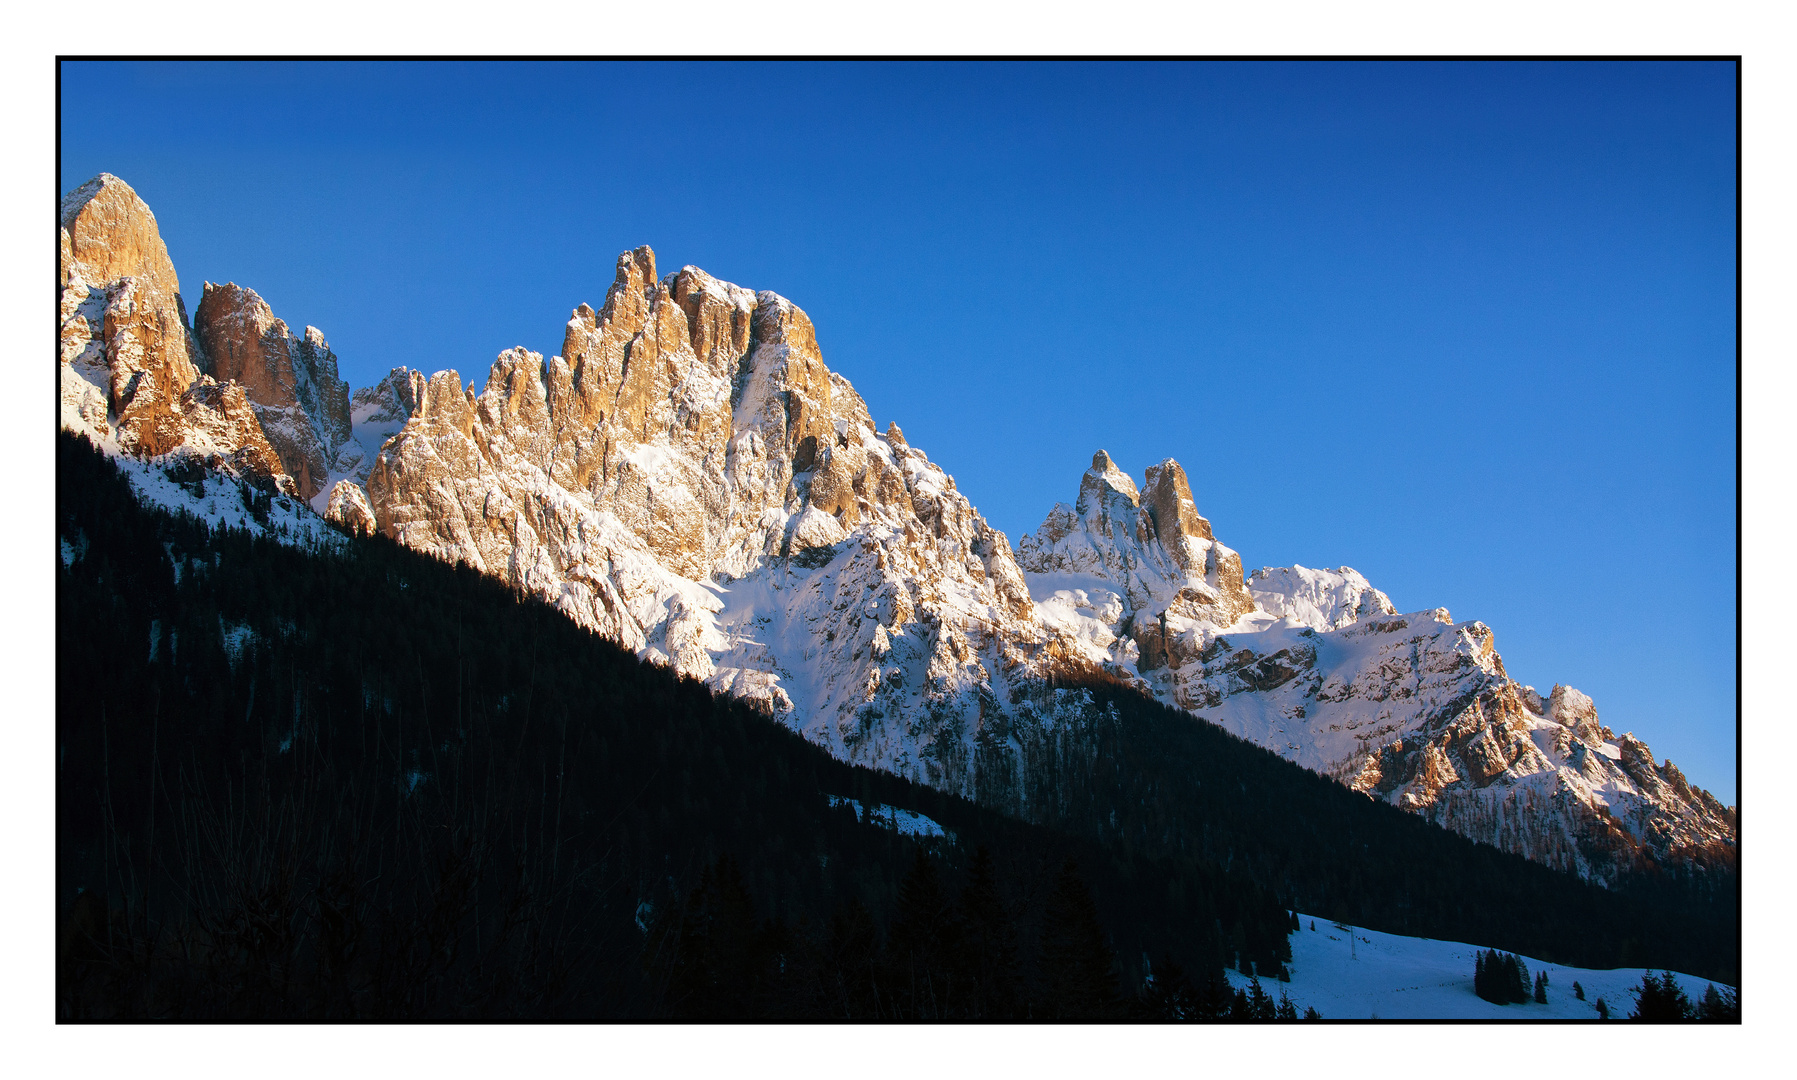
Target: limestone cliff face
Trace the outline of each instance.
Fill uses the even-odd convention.
[[[132,455],[161,456],[180,450],[220,467],[266,480],[287,491],[293,487],[280,459],[267,440],[241,387],[220,383],[200,369],[204,358],[190,329],[176,274],[151,211],[126,183],[104,173],[64,197],[60,207],[60,423]]]
[[[195,319],[196,332],[215,379],[241,385],[286,473],[294,479],[301,498],[311,500],[321,492],[334,467],[337,448],[349,440],[351,424],[349,388],[338,376],[337,361],[320,331],[309,326],[297,337],[253,290],[207,282]]]

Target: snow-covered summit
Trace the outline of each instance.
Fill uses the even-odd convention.
[[[1043,626],[1074,656],[1131,680],[1156,696],[1311,769],[1479,840],[1603,880],[1651,859],[1728,864],[1737,832],[1734,812],[1688,784],[1670,761],[1657,766],[1645,745],[1601,726],[1589,696],[1558,685],[1548,699],[1508,678],[1488,626],[1454,621],[1445,608],[1400,615],[1386,596],[1353,569],[1261,568],[1242,583],[1236,554],[1212,539],[1210,525],[1191,508],[1173,542],[1185,545],[1187,560],[1172,558],[1149,492],[1189,492],[1171,461],[1147,469],[1144,495],[1102,450],[1084,477],[1077,505],[1058,504],[1018,552]]]
[[[1160,668],[1184,653],[1209,629],[1228,626],[1256,608],[1243,583],[1239,555],[1215,539],[1209,522],[1198,513],[1184,470],[1170,458],[1148,469],[1142,490],[1100,449],[1083,477],[1075,505],[1057,504],[1038,531],[1020,541],[1018,559],[1036,599],[1080,606],[1075,596],[1091,578],[1106,583],[1120,603],[1097,621],[1104,625],[1074,631],[1088,658],[1097,661],[1122,661],[1145,671]],[[1056,610],[1045,616],[1053,626],[1069,625]],[[1111,641],[1121,642],[1113,656]]]

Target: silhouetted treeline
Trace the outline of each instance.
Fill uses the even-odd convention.
[[[1100,675],[1070,684],[1088,696],[1076,755],[1065,750],[1032,768],[1034,820],[1130,851],[1193,857],[1245,874],[1306,912],[1386,932],[1476,943],[1583,968],[1667,967],[1732,984],[1738,983],[1740,944],[1738,877],[1732,870],[1686,873],[1665,867],[1630,876],[1610,890],[1450,832],[1405,811],[1370,798]]]
[[[110,461],[68,435],[58,437],[57,756],[58,1015],[65,1018],[647,1018],[734,1008],[780,1016],[1134,1015],[1143,987],[1167,989],[1176,966],[1208,985],[1230,964],[1276,974],[1288,958],[1289,904],[1251,878],[1189,855],[1149,853],[1025,824],[896,777],[843,764],[753,709],[647,663],[472,569],[446,565],[376,538],[313,554],[142,508]],[[770,925],[797,944],[777,956],[834,948],[846,972],[868,954],[881,965],[880,997],[864,983],[758,984],[759,932]],[[830,794],[913,809],[943,824],[953,839],[917,841],[866,821]]]
[[[1686,1022],[1741,1023],[1738,991],[1727,986],[1720,990],[1711,983],[1697,1001],[1689,1000],[1671,971],[1664,971],[1657,975],[1650,971],[1644,974],[1641,982],[1630,990],[1635,1002],[1629,1020],[1652,1022]]]
[[[1119,979],[1120,965],[1077,864],[1069,859],[1054,873],[1045,896],[1003,881],[989,852],[981,847],[953,886],[935,860],[920,849],[899,888],[890,921],[882,927],[860,903],[852,901],[823,925],[762,918],[739,869],[727,856],[705,872],[684,903],[662,914],[651,935],[647,961],[660,998],[678,1018],[700,1020],[811,1018],[858,1020],[1130,1019],[1204,1021],[1297,1020],[1299,1010],[1282,989],[1276,1000],[1254,979],[1247,988],[1232,990],[1218,967],[1194,985],[1175,961],[1162,959],[1135,988],[1126,989]]]

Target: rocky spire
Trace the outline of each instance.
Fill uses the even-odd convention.
[[[200,375],[177,276],[150,210],[125,181],[104,172],[64,197],[60,206],[61,272],[64,301],[63,358],[78,360],[91,340],[102,346],[88,366],[105,366],[108,409],[116,419],[116,438],[129,450],[151,454],[164,454],[185,440],[182,396]]]
[[[265,476],[289,491],[293,485],[240,387],[219,384],[201,370],[202,355],[189,324],[175,271],[150,210],[125,181],[104,172],[67,195],[60,204],[61,424],[132,454],[159,456],[180,449],[239,472]]]
[[[255,291],[230,283],[219,286],[207,281],[195,320],[198,336],[217,380],[241,383],[284,469],[296,482],[301,498],[310,500],[322,490],[335,462],[337,449],[351,437],[349,386],[339,378],[337,360],[320,331],[308,325],[302,337],[292,333]]]
[[[1174,459],[1168,458],[1146,470],[1146,483],[1141,500],[1154,525],[1156,536],[1184,567],[1189,564],[1182,556],[1184,539],[1191,538],[1209,541],[1214,539],[1210,523],[1198,513],[1185,472]]]

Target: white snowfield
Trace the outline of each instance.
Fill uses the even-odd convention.
[[[933,819],[920,813],[886,804],[865,804],[853,798],[828,795],[830,806],[838,806],[846,803],[854,809],[858,820],[865,824],[874,824],[895,831],[901,835],[931,838],[948,838],[953,835]]]
[[[272,494],[264,518],[258,520],[249,504],[250,492],[238,478],[224,471],[206,470],[188,481],[176,480],[196,458],[186,447],[156,458],[141,458],[122,453],[115,441],[95,431],[86,431],[86,436],[108,454],[124,475],[141,502],[175,513],[184,513],[217,529],[230,527],[297,547],[316,550],[345,546],[347,539],[294,495]]]
[[[1535,972],[1548,972],[1547,1003],[1497,1005],[1479,998],[1473,991],[1475,956],[1485,950],[1465,943],[1401,936],[1346,926],[1306,914],[1299,914],[1301,930],[1292,934],[1291,983],[1261,980],[1263,990],[1277,999],[1282,988],[1300,1011],[1311,1006],[1325,1019],[1598,1020],[1596,1004],[1600,997],[1608,1006],[1611,1019],[1625,1019],[1635,1006],[1630,989],[1639,986],[1647,969],[1626,968],[1594,970],[1547,963],[1523,955],[1532,988]],[[1677,983],[1692,1002],[1698,1002],[1711,982],[1675,971]],[[1232,970],[1227,973],[1232,987],[1247,988],[1250,978]],[[1573,983],[1581,985],[1586,1000],[1577,1000]]]

